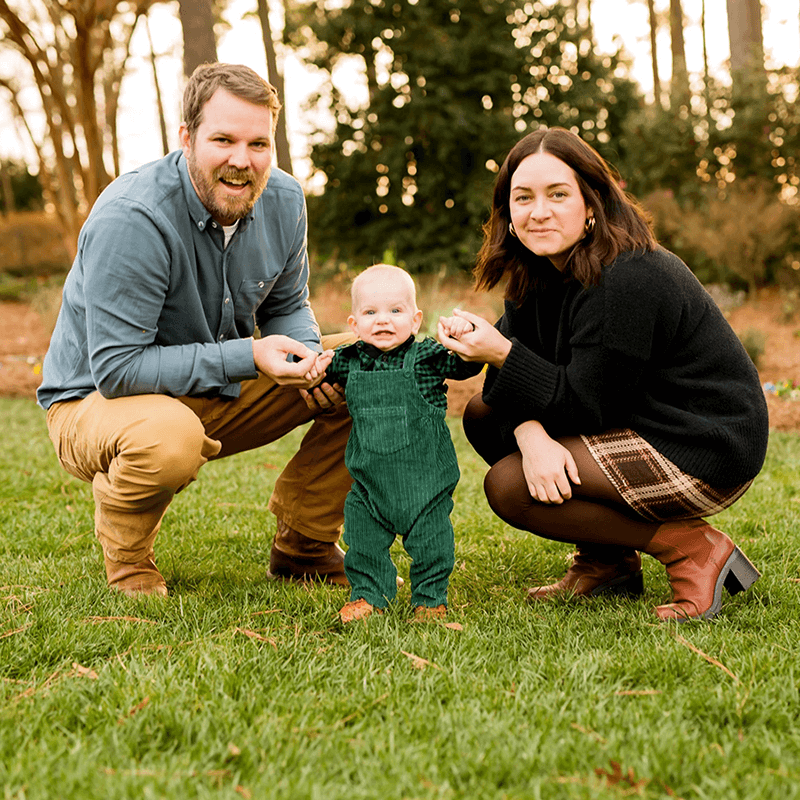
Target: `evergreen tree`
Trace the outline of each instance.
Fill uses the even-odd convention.
[[[326,176],[324,194],[309,199],[312,244],[327,252],[335,251],[366,264],[383,259],[387,251],[412,271],[452,267],[471,268],[479,245],[481,226],[487,215],[495,172],[513,143],[540,125],[570,127],[614,161],[620,156],[618,136],[624,119],[640,99],[618,55],[595,55],[588,33],[578,26],[574,9],[541,0],[354,0],[334,10],[321,1],[304,8],[308,39],[314,43],[314,62],[331,73],[342,56],[361,57],[370,101],[360,106],[333,88],[330,103],[336,123],[331,138],[312,147],[312,162]]]

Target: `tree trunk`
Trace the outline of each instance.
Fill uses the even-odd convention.
[[[286,121],[284,82],[283,77],[278,68],[276,55],[269,17],[269,9],[268,0],[258,0],[258,10],[266,56],[268,71],[268,79],[276,89],[280,102],[284,105],[283,113],[279,114],[277,121],[275,135],[275,142],[277,162],[278,167],[288,173],[293,175]]]
[[[664,106],[663,99],[661,93],[661,82],[659,72],[657,49],[657,41],[658,23],[655,11],[654,0],[647,0],[650,29],[650,42],[653,82],[654,99],[656,104],[659,109],[663,110]]]
[[[672,63],[672,73],[670,97],[672,110],[677,111],[682,106],[688,107],[691,100],[688,73],[686,62],[683,28],[684,23],[681,0],[670,0],[670,24]]]
[[[733,83],[734,95],[749,93],[754,87],[766,87],[766,75],[764,64],[761,6],[760,0],[727,0],[726,4],[729,30],[731,72]]]
[[[157,69],[156,57],[149,22],[149,18],[145,14],[144,19],[150,52],[150,59],[156,96],[157,109],[161,136],[163,154],[167,155],[170,151],[166,126],[163,103]]]
[[[706,0],[702,0],[701,11],[701,26],[703,54],[703,69],[704,91],[705,109],[706,117],[709,123],[709,129],[711,124],[711,95],[710,76],[707,43],[706,10]]]
[[[195,68],[203,64],[217,61],[216,41],[214,36],[211,0],[179,0],[179,14],[183,32],[184,55],[183,56],[184,72],[187,77],[191,75]]]

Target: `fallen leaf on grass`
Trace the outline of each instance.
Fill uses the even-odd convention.
[[[93,680],[98,679],[98,675],[95,671],[90,668],[82,666],[76,662],[72,662],[73,671],[72,675],[76,674],[82,677],[87,677]]]
[[[235,791],[247,800],[251,800],[252,796],[251,792],[241,785],[237,785],[235,788]]]
[[[721,669],[733,679],[736,683],[740,683],[738,677],[729,669],[718,660],[708,655],[685,639],[680,634],[674,633],[675,637],[677,641],[699,655],[713,665]]]
[[[281,613],[282,609],[269,609],[267,610],[259,611],[251,613],[251,616],[255,616],[264,615],[268,614]]]
[[[156,625],[158,623],[154,620],[147,619],[130,616],[91,616],[81,621],[82,623],[97,624],[109,621],[119,621],[143,623]]]
[[[29,623],[16,629],[6,631],[0,634],[0,639],[3,639],[24,631],[31,627],[32,627],[33,623]]]
[[[570,724],[572,728],[594,739],[605,746],[606,740],[595,731],[591,730],[593,729],[586,728],[574,722]]]
[[[132,717],[140,711],[142,710],[149,704],[150,700],[149,696],[147,696],[138,704],[131,709],[124,717],[119,719],[116,724],[120,725],[123,724],[126,720]]]
[[[648,783],[647,779],[636,780],[633,768],[629,768],[627,772],[623,773],[621,765],[617,761],[610,761],[611,771],[605,769],[597,766],[594,771],[597,776],[604,779],[610,785],[617,785],[624,784],[640,792],[645,788]]]
[[[229,742],[227,748],[228,752],[228,756],[226,758],[226,762],[241,755],[241,749],[231,742]]]
[[[235,631],[244,635],[250,638],[265,642],[271,645],[275,649],[277,650],[277,643],[272,639],[249,629],[236,628]]]
[[[421,657],[409,652],[401,650],[401,653],[410,659],[414,668],[421,669],[425,669],[428,665],[436,669],[441,669],[439,666]]]
[[[454,622],[444,623],[443,627],[453,630],[459,631],[463,631],[463,626],[459,623]]]

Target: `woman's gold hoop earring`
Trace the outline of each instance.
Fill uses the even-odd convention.
[[[515,229],[513,225],[513,222],[510,222],[508,227],[510,233],[514,238],[518,238]]]
[[[596,220],[594,216],[592,216],[586,219],[585,226],[585,236],[593,232],[596,224]]]

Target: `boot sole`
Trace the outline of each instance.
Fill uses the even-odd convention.
[[[636,596],[640,596],[644,593],[643,572],[641,571],[630,575],[617,578],[600,585],[587,595],[593,597],[605,594]]]

